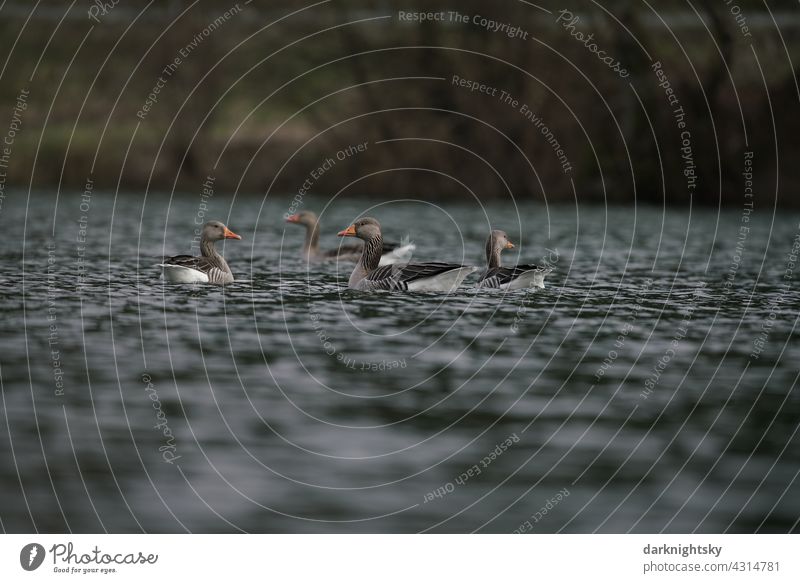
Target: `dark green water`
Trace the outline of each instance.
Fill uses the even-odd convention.
[[[791,258],[800,216],[758,210],[743,241],[739,212],[675,209],[459,204],[336,202],[325,211],[323,245],[337,245],[335,233],[364,211],[381,219],[387,239],[409,233],[418,246],[415,258],[480,263],[488,225],[506,230],[518,247],[506,261],[554,262],[547,289],[532,292],[477,292],[466,285],[457,294],[362,294],[344,289],[350,266],[307,267],[298,257],[302,231],[281,221],[292,198],[258,199],[217,195],[206,218],[220,218],[245,239],[223,249],[239,281],[226,288],[164,285],[154,265],[161,256],[189,252],[199,197],[119,196],[96,192],[82,211],[80,195],[12,192],[0,207],[2,292],[0,460],[0,520],[5,531],[503,532],[796,532],[800,510],[798,427],[800,399],[796,388],[800,350],[796,328],[800,296]],[[327,201],[313,198],[307,206],[321,212]],[[86,251],[78,248],[84,214]]]

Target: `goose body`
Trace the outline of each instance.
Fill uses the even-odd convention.
[[[340,232],[339,236],[357,237],[364,240],[364,247],[360,258],[350,277],[349,288],[365,291],[422,291],[451,293],[456,290],[466,276],[476,271],[475,267],[455,263],[435,262],[395,264],[379,266],[380,253],[382,249],[382,241],[380,225],[376,219],[364,218],[357,221],[345,230]]]
[[[306,228],[306,235],[302,251],[303,257],[308,261],[322,262],[327,261],[347,261],[358,262],[364,246],[358,245],[342,245],[335,249],[329,250],[322,250],[319,246],[320,227],[318,217],[311,211],[303,211],[286,217],[286,222],[301,225]],[[415,244],[404,239],[399,243],[383,242],[379,265],[388,265],[407,262],[416,248]]]
[[[489,270],[483,275],[478,283],[479,287],[502,289],[503,290],[511,290],[526,289],[531,287],[538,288],[544,288],[544,277],[551,270],[532,265],[520,265],[509,268],[502,267]]]
[[[399,291],[454,292],[466,277],[477,270],[475,267],[452,263],[434,262],[381,266],[350,287],[364,291],[380,290]]]
[[[199,283],[228,284],[234,281],[233,275],[226,261],[216,250],[214,244],[217,240],[228,239],[241,239],[241,237],[228,229],[225,225],[218,221],[210,221],[205,224],[202,230],[200,246],[202,256],[179,255],[165,259],[160,265],[164,279],[172,283]]]
[[[487,264],[487,269],[478,281],[477,286],[483,288],[490,288],[506,290],[513,290],[533,288],[544,288],[544,277],[553,270],[548,267],[542,267],[532,264],[519,265],[512,267],[502,267],[500,255],[502,250],[515,247],[509,240],[505,232],[498,230],[492,230],[486,244]]]
[[[164,279],[172,283],[206,283],[210,281],[209,274],[211,270],[205,271],[201,268],[196,267],[194,263],[199,258],[186,255],[181,256],[177,256],[167,259],[170,263],[159,264],[162,269]]]

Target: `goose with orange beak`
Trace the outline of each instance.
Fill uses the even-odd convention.
[[[308,261],[322,262],[329,261],[348,261],[357,262],[361,255],[362,245],[340,245],[337,249],[327,250],[320,249],[319,242],[321,229],[317,215],[313,212],[308,210],[303,210],[296,214],[288,215],[285,219],[287,223],[296,224],[306,227],[306,234],[302,252],[303,258]],[[407,262],[416,248],[414,244],[403,238],[400,243],[383,242],[380,265]]]
[[[501,252],[506,249],[510,249],[515,247],[508,238],[506,232],[499,230],[492,230],[486,243],[487,270],[481,277],[477,285],[479,287],[513,290],[522,289],[533,287],[538,288],[544,288],[544,278],[552,269],[529,264],[512,267],[503,267],[501,261]]]
[[[364,291],[433,291],[450,293],[456,290],[465,277],[477,270],[475,267],[452,263],[437,262],[396,264],[380,266],[382,239],[380,223],[374,218],[367,217],[358,220],[337,235],[341,237],[355,237],[364,240],[364,247],[360,258],[349,279],[349,288]]]
[[[163,268],[163,276],[165,280],[174,283],[199,283],[228,284],[234,281],[233,275],[226,261],[217,251],[215,247],[215,242],[226,239],[232,239],[241,240],[240,236],[230,230],[222,223],[218,221],[209,221],[203,226],[200,244],[201,256],[179,255],[165,259],[163,263],[158,265]]]

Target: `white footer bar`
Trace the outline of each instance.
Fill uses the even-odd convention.
[[[0,538],[0,581],[145,581],[152,578],[196,576],[200,582],[224,578],[223,583],[251,579],[255,573],[269,581],[323,582],[327,583],[453,581],[460,583],[509,581],[690,581],[729,580],[760,582],[800,581],[799,559],[800,539],[789,535],[355,535],[5,535]]]

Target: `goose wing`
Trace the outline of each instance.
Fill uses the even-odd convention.
[[[164,260],[162,265],[182,267],[189,269],[193,269],[208,274],[211,270],[217,267],[206,258],[201,256],[179,255]]]

